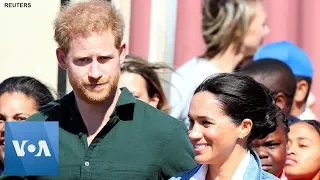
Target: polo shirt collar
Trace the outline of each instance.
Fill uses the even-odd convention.
[[[115,115],[117,115],[118,116],[120,120],[128,121],[129,120],[133,120],[134,114],[134,110],[135,104],[137,100],[136,99],[133,95],[128,89],[124,87],[125,88],[120,88],[121,92],[120,96],[116,105],[115,109],[110,118],[111,118]]]
[[[133,120],[134,109],[136,101],[137,101],[134,95],[126,88],[120,88],[121,92],[115,108],[110,118],[111,118],[116,115],[118,116],[120,120],[125,120],[125,121],[129,120]],[[63,107],[69,109],[70,116],[75,116],[76,114],[80,115],[79,111],[76,104],[74,92],[73,91],[56,101],[58,104],[62,104]]]
[[[130,104],[134,104],[136,103],[136,99],[133,95],[127,88],[123,87],[124,88],[120,88],[121,92],[121,94],[116,105],[116,107],[119,107]]]

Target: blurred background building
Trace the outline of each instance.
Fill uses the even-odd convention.
[[[67,0],[4,0],[0,2],[0,46],[1,62],[0,81],[11,76],[22,75],[26,75],[33,76],[44,82],[62,95],[70,91],[71,89],[66,78],[65,72],[59,69],[55,54],[55,50],[57,46],[53,38],[53,21],[62,4]],[[124,16],[126,24],[125,35],[125,41],[127,42],[129,53],[141,56],[146,59],[152,62],[164,62],[175,67],[179,66],[193,57],[202,54],[204,50],[204,45],[201,33],[201,10],[202,0],[110,0],[113,4],[121,10]],[[295,43],[301,47],[308,53],[311,58],[315,68],[315,73],[312,91],[315,94],[316,98],[320,98],[320,94],[318,77],[320,77],[320,72],[317,71],[320,66],[320,53],[317,49],[320,45],[320,23],[316,20],[320,15],[320,0],[268,0],[264,2],[267,10],[268,18],[268,24],[271,29],[271,33],[266,39],[264,43],[286,39]],[[16,2],[31,3],[31,8],[7,8],[3,5],[7,2]],[[320,103],[315,103],[314,112],[320,117]],[[73,1],[82,1],[80,0],[70,0]]]

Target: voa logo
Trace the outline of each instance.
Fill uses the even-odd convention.
[[[44,140],[39,140],[37,144],[32,144],[32,143],[27,145],[27,142],[28,144],[29,140],[23,140],[19,142],[18,140],[12,140],[13,145],[16,153],[18,157],[24,157],[26,153],[25,150],[30,153],[37,153],[33,156],[37,157],[46,156],[51,157],[51,153],[50,152],[46,141]]]
[[[5,169],[3,174],[6,176],[59,176],[59,126],[58,121],[46,122],[30,122],[26,121],[24,122],[5,122],[5,155],[4,162]]]

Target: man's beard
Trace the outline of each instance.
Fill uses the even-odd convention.
[[[78,80],[71,75],[71,73],[68,73],[68,76],[71,87],[72,86],[73,90],[77,96],[87,103],[90,104],[101,104],[105,102],[117,89],[119,79],[120,75],[115,76],[114,78],[104,77],[100,78],[98,81],[83,80]],[[106,84],[101,88],[96,90],[96,89],[89,87],[92,84]]]

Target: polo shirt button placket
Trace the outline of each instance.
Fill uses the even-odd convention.
[[[84,165],[88,167],[90,164],[87,160],[84,164],[86,164]]]
[[[91,176],[91,172],[90,168],[91,169],[89,161],[85,161],[84,164],[84,166],[81,166],[81,171],[80,180],[86,180],[91,179],[90,176]]]

